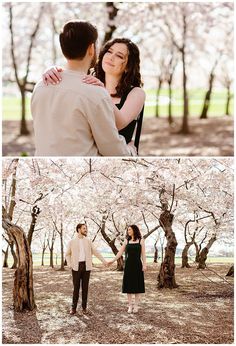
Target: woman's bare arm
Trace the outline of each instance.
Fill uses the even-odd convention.
[[[145,94],[144,90],[138,87],[134,87],[131,91],[128,95],[128,96],[124,104],[120,110],[114,105],[113,107],[115,115],[117,129],[120,130],[124,128],[135,119],[137,118],[143,107],[145,100]]]
[[[141,254],[143,266],[143,271],[147,270],[146,269],[146,257],[145,242],[143,238],[141,241]]]
[[[125,241],[121,247],[119,251],[115,257],[112,261],[109,262],[112,263],[119,259],[122,255],[125,250],[126,244],[127,246],[127,241]]]

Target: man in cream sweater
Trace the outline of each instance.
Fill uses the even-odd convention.
[[[136,150],[132,144],[127,145],[123,137],[119,135],[115,123],[115,118],[111,99],[107,91],[103,88],[96,86],[83,83],[82,79],[86,76],[89,69],[96,62],[96,43],[98,35],[95,27],[88,22],[78,21],[70,21],[64,25],[63,30],[60,35],[60,45],[67,62],[62,81],[56,85],[44,85],[43,81],[39,81],[36,85],[34,89],[31,101],[31,110],[33,118],[34,130],[35,138],[36,156],[129,156],[136,155]]]
[[[95,255],[102,263],[107,264],[107,263],[103,257],[95,248],[92,242],[87,237],[87,228],[85,224],[79,223],[76,228],[77,234],[69,243],[66,253],[66,260],[68,265],[72,270],[73,284],[74,288],[73,295],[72,307],[70,313],[71,315],[75,315],[79,297],[80,285],[82,285],[82,311],[85,315],[87,312],[87,301],[90,272],[92,269],[92,255]]]

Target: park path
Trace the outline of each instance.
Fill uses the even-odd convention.
[[[142,156],[225,156],[233,156],[234,151],[233,128],[233,118],[225,116],[200,120],[197,118],[191,118],[189,122],[190,126],[191,134],[187,136],[177,134],[180,124],[178,123],[170,128],[165,118],[145,118],[141,138],[139,155]],[[31,157],[34,153],[34,148],[32,130],[32,122],[28,122],[31,135],[18,137],[19,127],[19,121],[3,121],[3,156],[21,156],[26,154]],[[180,123],[180,119],[176,120]]]
[[[89,295],[89,307],[92,312],[92,316],[82,316],[79,310],[75,316],[69,316],[72,291],[71,275],[69,270],[60,271],[46,267],[34,267],[34,281],[37,310],[33,312],[15,313],[12,308],[12,298],[13,270],[3,268],[3,343],[53,343],[57,344],[78,343],[90,344],[94,343],[113,344],[156,344],[179,343],[226,344],[233,343],[233,278],[227,278],[229,285],[213,272],[208,270],[204,271],[205,276],[195,268],[183,269],[177,266],[176,278],[180,288],[172,290],[156,290],[156,280],[159,264],[150,264],[145,275],[146,292],[142,297],[141,308],[138,314],[127,314],[126,297],[121,291],[122,273],[103,268],[97,264],[91,276]],[[223,265],[211,264],[210,268],[224,277],[230,265]]]

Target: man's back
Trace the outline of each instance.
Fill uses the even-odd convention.
[[[122,156],[129,155],[129,151],[124,143],[123,138],[119,137],[115,124],[113,109],[111,101],[107,91],[103,88],[86,84],[82,82],[83,75],[75,71],[63,71],[63,77],[61,83],[54,86],[45,86],[41,80],[37,85],[34,90],[31,102],[31,107],[34,124],[36,151],[35,155],[40,156],[96,156],[100,155],[113,156]]]

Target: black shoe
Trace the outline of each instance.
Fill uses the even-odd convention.
[[[71,307],[70,314],[71,315],[75,315],[76,313],[76,309],[72,308]]]

